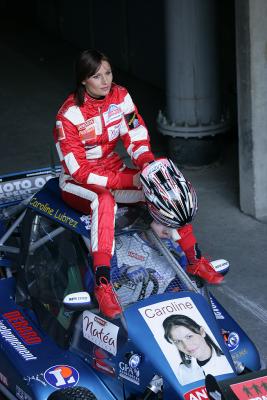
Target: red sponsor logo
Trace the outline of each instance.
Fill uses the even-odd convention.
[[[132,251],[128,251],[128,256],[139,260],[144,261],[145,259],[145,257],[136,253]]]
[[[267,400],[267,376],[257,378],[230,385],[231,389],[235,394],[239,400]]]
[[[41,338],[35,330],[29,324],[29,323],[20,312],[20,311],[17,310],[6,313],[2,315],[8,322],[11,325],[14,330],[25,343],[29,345],[36,344],[43,342]]]
[[[115,372],[114,368],[106,363],[105,361],[101,360],[95,359],[93,363],[93,367],[99,371],[103,372],[112,376],[115,376]]]
[[[94,119],[92,118],[90,119],[89,119],[83,123],[79,124],[78,126],[78,130],[81,131],[86,129],[86,128],[91,126],[94,125]]]
[[[184,399],[187,400],[198,400],[209,399],[206,388],[205,386],[201,386],[203,387],[196,388],[192,390],[191,391],[184,394]]]
[[[94,139],[95,139],[96,135],[94,120],[93,118],[92,118],[77,126],[79,133],[80,139],[83,141],[88,141]]]
[[[93,318],[95,319],[93,320],[102,326],[104,326],[108,323],[106,321],[97,316],[96,316]]]

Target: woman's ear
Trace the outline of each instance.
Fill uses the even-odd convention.
[[[200,335],[203,337],[207,336],[206,335],[205,329],[202,327],[200,327]]]
[[[82,81],[81,84],[84,85],[85,85],[85,81]]]

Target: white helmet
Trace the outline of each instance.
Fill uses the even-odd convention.
[[[162,224],[174,228],[179,228],[190,222],[191,222],[197,211],[197,198],[195,190],[189,181],[187,181],[183,175],[170,159],[163,158],[152,162],[145,167],[140,176],[141,181],[150,214],[152,215],[153,219]]]

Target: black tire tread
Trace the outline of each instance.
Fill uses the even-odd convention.
[[[97,400],[96,396],[89,389],[82,387],[77,386],[79,387],[72,387],[55,391],[49,396],[47,400]]]

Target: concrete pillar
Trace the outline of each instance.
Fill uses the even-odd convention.
[[[243,212],[263,221],[267,221],[267,23],[267,0],[236,0],[236,37],[237,71],[238,115],[239,147],[240,202],[240,207]]]
[[[180,146],[184,149],[188,144],[188,150],[192,157],[201,154],[201,145],[206,148],[209,144],[214,151],[214,141],[204,141],[204,139],[229,130],[229,126],[226,120],[221,99],[220,86],[219,43],[218,8],[217,0],[165,0],[166,50],[166,110],[158,116],[158,128],[161,133],[169,136],[171,141],[171,152],[175,144],[170,138],[175,138],[181,156]],[[200,140],[180,143],[179,138],[186,139],[203,139],[201,144]]]

